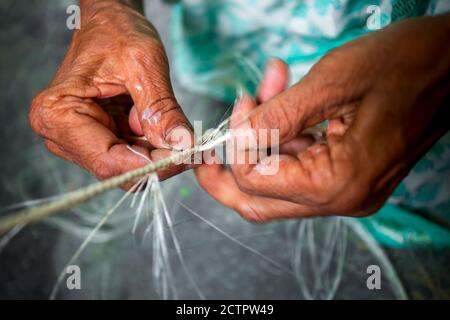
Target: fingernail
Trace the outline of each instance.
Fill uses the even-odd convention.
[[[275,66],[276,60],[274,59],[272,59],[267,62],[266,67],[264,73],[263,79],[270,78],[270,80],[273,76],[277,76],[278,75],[278,71],[276,67]]]
[[[277,173],[278,171],[279,165],[279,161],[280,161],[278,157],[271,156],[263,159],[254,167],[254,170],[260,174],[261,175],[273,175]]]
[[[146,134],[146,137],[148,137],[148,141],[153,144],[154,147],[162,149],[172,149],[171,145],[166,142],[160,135],[158,135],[150,130],[148,130]]]
[[[158,112],[152,112],[152,110],[150,108],[146,108],[143,113],[142,116],[142,121],[143,121],[147,122],[149,126],[154,126],[158,124],[160,122],[161,118],[161,112],[157,111]]]
[[[158,124],[160,123],[161,119],[161,112],[157,111],[155,112],[150,108],[146,108],[142,114],[141,120],[143,124],[147,123],[147,127],[145,135],[148,137],[150,142],[154,144],[155,147],[160,148],[171,149],[171,147],[162,137],[155,133],[153,131]]]
[[[318,154],[326,150],[326,145],[323,143],[316,143],[307,148],[310,152],[314,154]]]
[[[181,151],[186,149],[192,147],[193,143],[193,136],[190,130],[185,126],[181,125],[174,128],[170,130],[168,134],[166,136],[165,140],[170,147],[175,150],[177,151]]]
[[[246,96],[243,92],[244,91],[240,91],[238,94],[234,103],[234,112],[238,112],[239,113],[242,108],[243,107]]]
[[[236,96],[235,101],[234,103],[236,104],[241,100],[244,95],[244,90],[243,88],[239,86],[236,91]]]
[[[234,106],[231,124],[232,122],[231,128],[234,129],[249,129],[251,128],[251,124],[249,118],[249,114],[246,109],[248,103],[251,103],[251,97],[247,95],[243,94],[236,102]]]

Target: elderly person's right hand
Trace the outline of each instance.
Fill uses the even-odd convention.
[[[147,163],[145,159],[130,151],[126,146],[131,144],[130,136],[145,135],[149,143],[149,148],[133,145],[133,149],[154,160],[164,158],[170,154],[170,147],[178,143],[170,132],[186,130],[191,134],[191,127],[176,101],[170,84],[168,61],[162,44],[154,27],[137,11],[124,1],[109,0],[111,1],[83,0],[80,2],[81,12],[81,29],[75,31],[68,51],[58,71],[48,87],[34,98],[29,113],[30,124],[34,131],[44,138],[46,146],[51,152],[84,168],[100,179],[105,179],[139,167]],[[185,165],[177,165],[157,174],[163,179],[186,169]],[[104,107],[109,104],[113,114],[123,114],[114,117],[107,113]],[[133,104],[129,118],[127,114]]]
[[[258,93],[259,106],[249,96],[243,96],[235,106],[230,124],[232,129],[255,130],[255,141],[269,129],[278,130],[279,138],[270,145],[279,147],[280,154],[272,153],[256,162],[239,162],[235,159],[250,159],[256,149],[244,144],[239,149],[231,143],[227,155],[231,170],[214,161],[196,168],[198,181],[209,194],[224,205],[234,209],[244,217],[253,221],[335,215],[361,217],[375,213],[384,203],[400,182],[426,151],[449,130],[450,74],[450,14],[408,19],[351,41],[331,51],[316,64],[303,79],[286,89],[288,74],[287,66],[277,59],[268,65]],[[324,121],[328,122],[325,139],[315,140],[303,131]],[[267,147],[267,142],[260,140],[261,149]]]

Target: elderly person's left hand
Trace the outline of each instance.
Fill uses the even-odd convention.
[[[183,134],[192,139],[192,129],[173,93],[169,73],[169,63],[162,43],[154,26],[128,0],[81,0],[81,28],[74,32],[70,46],[62,63],[49,86],[33,99],[29,113],[30,127],[44,139],[45,145],[53,153],[86,169],[101,181],[148,164],[143,156],[155,161],[171,155],[173,147],[180,147],[179,135]],[[188,165],[180,164],[158,171],[159,179],[164,179],[188,169]],[[128,190],[135,182],[129,182],[121,187]],[[131,147],[142,155],[136,154],[127,148]],[[145,136],[146,142],[136,136]],[[191,139],[187,140],[186,145],[191,145]]]

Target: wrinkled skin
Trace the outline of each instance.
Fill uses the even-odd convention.
[[[333,215],[365,216],[376,212],[398,184],[427,149],[449,129],[450,53],[450,15],[415,19],[396,24],[350,42],[330,52],[313,67],[306,77],[290,88],[285,89],[288,74],[286,65],[277,59],[269,63],[257,97],[259,105],[249,97],[243,97],[234,108],[234,119],[242,119],[247,112],[254,111],[246,122],[235,121],[230,125],[235,128],[280,129],[280,153],[278,174],[272,175],[261,175],[276,158],[269,156],[255,165],[231,165],[231,172],[218,164],[203,165],[196,169],[198,181],[206,191],[221,203],[239,212],[243,217],[252,221],[265,221],[282,218]],[[325,120],[329,121],[325,142],[316,142],[309,136],[300,134],[303,130]]]
[[[267,165],[277,159],[269,156],[255,165],[232,165],[230,172],[219,164],[203,165],[196,169],[197,180],[207,192],[224,205],[234,209],[247,219],[254,221],[333,214],[338,215],[364,216],[376,211],[423,153],[449,129],[448,97],[450,72],[449,15],[436,17],[412,19],[360,38],[332,51],[317,63],[303,80],[287,89],[288,71],[284,62],[275,59],[269,63],[255,103],[250,97],[242,97],[234,110],[234,119],[247,119],[244,115],[254,110],[247,122],[232,120],[231,128],[280,129],[280,147],[279,170],[276,175],[264,175]],[[171,134],[176,131],[192,136],[191,127],[177,103],[170,84],[168,63],[163,47],[153,26],[126,1],[111,0],[105,1],[81,0],[82,26],[74,35],[66,56],[50,85],[33,99],[29,115],[31,127],[42,137],[51,152],[88,170],[99,179],[105,179],[144,165],[148,162],[127,149],[127,144],[153,160],[165,158],[180,141]],[[303,130],[325,120],[329,122],[325,141],[316,142],[311,136],[303,134]],[[191,167],[186,165],[177,165],[157,174],[163,179]],[[149,142],[144,143],[134,137],[144,135]]]
[[[171,145],[176,145],[177,141],[171,138],[171,130],[181,128],[191,134],[191,127],[175,99],[170,83],[168,60],[155,28],[132,7],[119,1],[81,1],[81,29],[75,31],[66,56],[50,85],[33,99],[29,114],[30,124],[34,131],[44,138],[46,147],[53,153],[86,169],[99,179],[105,179],[142,166],[148,161],[127,149],[127,145],[132,145],[135,150],[154,160],[166,157],[170,154]],[[160,178],[164,179],[187,168],[185,165],[178,165],[159,173]],[[144,143],[132,137],[145,135],[149,143]],[[123,186],[126,190],[132,183]]]

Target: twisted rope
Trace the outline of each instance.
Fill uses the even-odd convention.
[[[206,150],[205,146],[200,145],[175,153],[168,157],[155,162],[150,163],[142,167],[108,179],[101,182],[97,182],[88,186],[69,193],[54,201],[22,210],[2,218],[0,218],[0,234],[3,234],[18,225],[22,225],[42,220],[56,214],[72,208],[78,204],[85,202],[101,194],[118,187],[124,183],[143,177],[159,170],[164,169],[175,163],[180,163],[194,154]],[[216,143],[208,145],[212,148]]]

